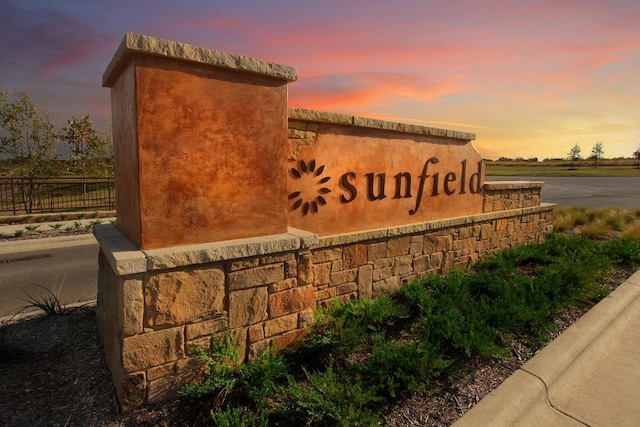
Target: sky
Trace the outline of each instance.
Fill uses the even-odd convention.
[[[474,144],[484,158],[566,158],[571,148],[578,143],[585,158],[598,141],[604,145],[604,158],[629,157],[640,147],[640,0],[556,0],[552,1],[512,0],[313,0],[128,0],[124,1],[2,0],[0,10],[0,90],[27,91],[35,102],[50,102],[60,126],[73,116],[90,115],[98,127],[108,126],[110,119],[110,89],[101,87],[102,75],[126,32],[133,32],[296,67],[299,79],[289,85],[289,106],[299,107],[470,132],[477,136]]]

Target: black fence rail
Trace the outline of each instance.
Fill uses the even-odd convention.
[[[0,178],[0,216],[94,210],[115,210],[115,187],[113,178],[98,177],[82,178]]]

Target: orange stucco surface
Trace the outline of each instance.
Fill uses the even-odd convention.
[[[482,213],[482,186],[484,182],[484,166],[480,155],[469,141],[355,127],[346,125],[320,124],[314,143],[300,147],[298,157],[288,161],[287,185],[289,225],[322,235],[368,230]]]
[[[112,88],[111,94],[114,148],[114,163],[117,171],[115,175],[116,193],[116,210],[118,214],[118,227],[123,230],[133,243],[140,247],[141,240],[140,206],[137,134],[135,83],[135,67],[131,62],[123,71],[119,78]]]
[[[137,148],[129,137],[116,140],[118,192],[118,223],[130,240],[144,249],[227,240],[286,232],[286,146],[287,124],[287,88],[282,80],[230,70],[155,57],[136,57],[132,60],[135,71],[135,119],[113,120],[118,135],[137,135]],[[131,91],[129,68],[126,68],[114,86],[115,97],[129,103],[130,93],[118,94],[118,87]],[[139,208],[135,206],[135,197],[139,195]],[[119,102],[113,109],[122,108]]]

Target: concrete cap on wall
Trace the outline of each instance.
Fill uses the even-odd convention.
[[[295,120],[357,127],[381,130],[426,136],[455,139],[466,141],[471,141],[476,139],[476,135],[472,133],[437,128],[398,122],[354,116],[343,114],[328,112],[299,108],[289,108],[288,112],[289,120]]]
[[[126,33],[122,41],[104,73],[102,79],[102,86],[111,87],[129,58],[136,54],[169,58],[195,63],[261,75],[278,79],[284,82],[297,81],[297,69],[289,66],[272,63],[257,59],[207,49],[186,44],[134,33]]]

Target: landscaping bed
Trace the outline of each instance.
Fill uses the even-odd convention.
[[[403,288],[397,296],[337,306],[318,316],[316,329],[291,352],[279,357],[265,357],[247,365],[233,365],[233,352],[222,340],[210,360],[214,376],[186,391],[183,399],[119,414],[95,325],[95,309],[83,307],[66,314],[4,322],[0,337],[0,425],[43,425],[147,426],[160,425],[259,425],[258,420],[268,420],[270,425],[417,425],[449,425],[459,417],[601,299],[634,272],[640,260],[639,241],[631,239],[596,242],[576,236],[551,235],[547,243],[508,251],[482,261],[478,266],[446,276],[434,276]],[[520,290],[529,288],[536,290],[531,295]]]

